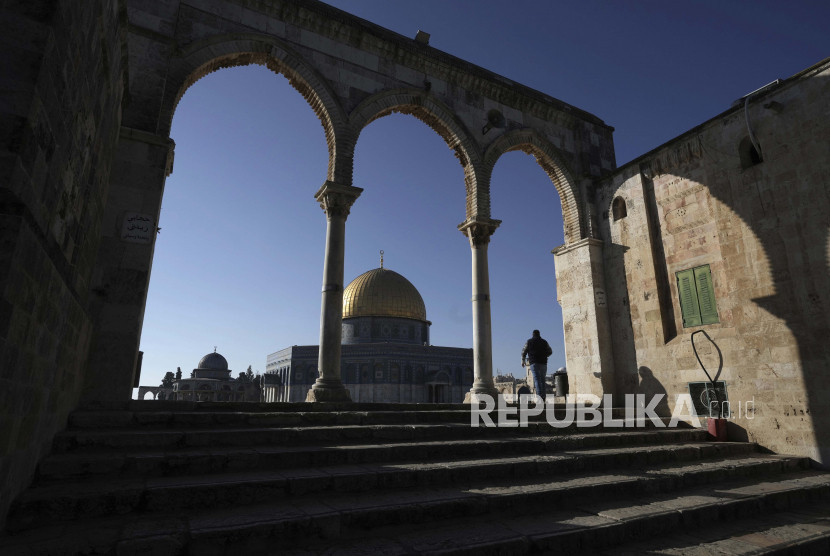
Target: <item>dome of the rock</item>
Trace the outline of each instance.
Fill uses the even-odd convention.
[[[343,296],[343,319],[364,316],[405,318],[426,321],[426,311],[423,299],[413,284],[403,276],[393,271],[381,267],[366,272],[357,277],[345,288]]]

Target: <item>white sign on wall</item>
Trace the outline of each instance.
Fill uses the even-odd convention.
[[[127,242],[147,244],[151,243],[156,229],[154,220],[151,215],[136,213],[126,213],[123,220],[121,234],[121,239]]]

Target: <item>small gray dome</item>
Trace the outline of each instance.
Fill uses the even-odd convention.
[[[216,352],[205,355],[199,362],[198,365],[198,369],[205,369],[227,371],[228,369],[228,362],[222,355]]]

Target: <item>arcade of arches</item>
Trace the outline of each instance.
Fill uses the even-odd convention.
[[[158,217],[166,177],[172,172],[174,144],[168,133],[177,102],[194,81],[222,67],[258,63],[286,76],[320,118],[328,145],[327,179],[309,188],[325,214],[326,251],[322,278],[319,377],[306,396],[309,401],[347,399],[340,375],[344,249],[347,218],[362,189],[352,182],[353,153],[361,128],[394,111],[415,115],[442,137],[463,167],[466,201],[459,229],[471,246],[474,379],[468,395],[495,394],[491,356],[488,245],[500,222],[490,211],[489,179],[501,154],[518,149],[533,155],[549,176],[563,206],[565,245],[555,249],[557,297],[563,308],[566,360],[573,394],[669,393],[669,404],[702,377],[688,340],[696,327],[683,325],[694,298],[680,299],[676,274],[707,265],[711,279],[706,299],[716,299],[716,322],[705,326],[723,354],[722,379],[738,415],[731,423],[736,431],[778,452],[806,455],[822,463],[830,458],[827,404],[830,317],[828,223],[830,65],[825,61],[756,93],[737,106],[621,168],[616,168],[611,128],[596,116],[447,54],[318,2],[299,0],[232,0],[208,1],[91,0],[87,2],[26,2],[3,7],[8,48],[18,62],[2,71],[15,100],[0,107],[5,124],[0,191],[0,319],[3,438],[0,501],[12,500],[75,406],[129,398],[133,385]],[[754,138],[759,156],[747,162],[739,147],[748,135]],[[704,359],[716,351],[702,347]]]

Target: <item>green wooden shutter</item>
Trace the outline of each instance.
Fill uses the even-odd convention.
[[[702,324],[698,302],[697,289],[695,286],[695,275],[692,269],[677,272],[677,284],[681,307],[681,311],[684,327],[698,326]]]
[[[703,324],[715,323],[719,322],[714,292],[712,283],[710,267],[706,265],[694,269],[694,275],[697,291],[701,322]]]

